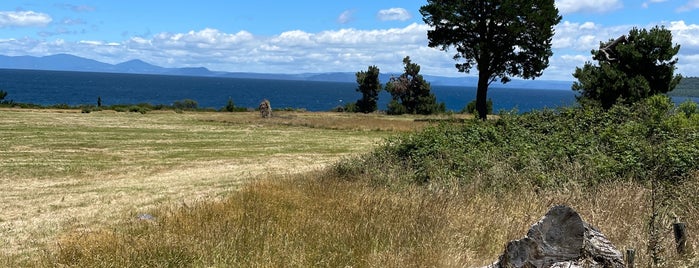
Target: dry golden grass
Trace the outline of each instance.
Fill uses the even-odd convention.
[[[96,112],[85,114],[70,110],[29,110],[5,109],[0,111],[0,215],[0,256],[17,261],[35,258],[39,249],[54,243],[57,235],[69,230],[93,230],[130,220],[136,215],[163,205],[180,204],[219,199],[249,180],[284,174],[300,173],[321,168],[344,156],[365,152],[391,133],[386,131],[366,131],[378,129],[373,125],[362,125],[362,121],[353,121],[354,127],[340,131],[319,124],[311,128],[294,123],[294,119],[274,118],[273,121],[260,119],[256,113],[194,113],[154,112],[143,115],[135,113]],[[405,129],[411,128],[412,121],[406,120],[396,126]],[[295,114],[293,118],[314,117],[313,113]]]
[[[647,222],[649,214],[649,191],[641,185],[625,184],[602,185],[594,189],[573,188],[540,192],[528,189],[494,195],[471,189],[437,192],[418,187],[411,187],[398,191],[368,186],[362,183],[335,180],[320,172],[315,172],[272,181],[260,181],[246,186],[222,201],[200,203],[190,207],[161,208],[153,211],[156,221],[136,221],[121,227],[93,232],[77,232],[61,237],[59,249],[43,261],[76,267],[133,266],[268,267],[481,267],[495,260],[509,240],[523,237],[530,225],[534,223],[553,205],[565,204],[575,208],[584,219],[600,229],[622,251],[629,247],[637,249],[637,267],[646,267],[649,263],[647,251]],[[693,267],[698,261],[693,253],[682,259],[674,254],[671,234],[663,232],[663,245],[667,250],[663,256],[668,267]],[[699,217],[694,214],[683,220],[691,227],[699,223]],[[698,245],[696,239],[691,239],[689,244],[693,251]],[[699,179],[695,178],[688,186],[697,186]],[[699,201],[696,196],[687,202]]]

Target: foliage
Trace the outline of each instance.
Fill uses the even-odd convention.
[[[230,112],[240,112],[247,111],[247,108],[234,106],[236,105],[234,103],[232,99],[232,98],[229,97],[229,98],[226,105],[223,109],[223,111]]]
[[[381,84],[379,80],[379,68],[376,66],[369,66],[367,71],[361,71],[356,73],[356,80],[358,84],[356,91],[362,93],[362,98],[356,102],[356,112],[369,113],[373,112],[377,110],[377,102],[379,93],[382,88]]]
[[[486,119],[486,106],[487,92],[489,84],[499,78],[504,83],[510,81],[510,76],[521,77],[527,79],[541,76],[543,71],[549,64],[548,58],[552,55],[551,43],[554,32],[553,27],[561,20],[553,0],[487,1],[428,0],[428,4],[419,9],[424,21],[433,28],[428,31],[429,46],[447,50],[450,46],[456,49],[455,60],[465,60],[455,66],[461,72],[469,72],[473,66],[477,66],[479,75],[476,104],[480,119]]]
[[[3,101],[5,97],[6,97],[8,93],[2,90],[0,90],[0,101]]]
[[[392,95],[392,100],[389,104],[388,109],[388,114],[403,114],[405,113],[426,115],[445,111],[445,105],[437,103],[435,95],[431,91],[430,84],[423,79],[422,75],[419,74],[420,69],[419,65],[411,62],[410,58],[407,56],[403,59],[404,69],[404,73],[397,77],[392,77],[386,85],[386,91]]]
[[[601,50],[592,50],[593,58],[598,62],[595,66],[589,61],[581,68],[576,68],[574,75],[578,80],[573,86],[573,90],[581,92],[580,98],[594,101],[600,103],[604,109],[610,109],[616,102],[627,103],[633,103],[645,98],[661,93],[672,91],[681,79],[681,75],[674,75],[675,65],[679,60],[675,57],[681,46],[672,44],[672,34],[670,30],[656,26],[650,30],[633,28],[629,33],[628,37],[622,36],[617,43],[613,39],[601,45]]]
[[[416,133],[394,138],[364,160],[362,165],[354,165],[359,171],[346,172],[351,175],[372,172],[371,178],[380,184],[398,184],[385,179],[399,177],[407,183],[428,183],[432,185],[441,185],[453,183],[466,184],[476,178],[484,176],[491,178],[483,187],[493,190],[513,189],[522,184],[547,187],[571,183],[592,185],[607,181],[632,180],[647,182],[653,170],[661,170],[661,174],[654,174],[666,181],[674,182],[682,180],[684,176],[699,169],[699,116],[695,110],[674,107],[667,97],[657,96],[631,106],[618,105],[607,111],[594,106],[530,112],[522,115],[500,114],[501,119],[481,122],[474,121],[463,124],[445,123]],[[401,172],[402,176],[393,176],[391,172]],[[692,105],[683,103],[682,108]]]
[[[189,99],[185,99],[180,101],[175,101],[172,106],[173,106],[174,109],[185,110],[196,110],[198,107],[198,102],[194,101],[196,100]]]
[[[474,114],[477,112],[476,109],[476,100],[473,100],[467,104],[461,112],[462,113]],[[489,98],[486,103],[487,107],[487,112],[488,114],[492,114],[493,112],[493,104],[492,99]]]
[[[356,102],[349,102],[342,106],[342,111],[346,112],[355,113],[353,112],[358,112]]]

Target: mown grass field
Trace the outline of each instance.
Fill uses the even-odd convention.
[[[141,114],[104,111],[85,114],[69,110],[7,110],[0,110],[0,250],[5,264],[19,261],[36,260],[40,252],[55,245],[60,234],[80,230],[97,230],[133,220],[139,214],[152,212],[156,207],[186,205],[205,200],[218,200],[251,180],[283,177],[321,168],[345,156],[367,152],[383,138],[394,133],[419,127],[426,123],[413,123],[412,118],[390,118],[378,116],[345,116],[341,114],[281,112],[269,120],[262,120],[257,113],[179,113],[169,112]]]

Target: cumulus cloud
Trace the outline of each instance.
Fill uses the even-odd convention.
[[[366,69],[370,65],[378,65],[383,73],[399,73],[403,71],[402,60],[407,55],[416,63],[420,64],[422,73],[451,76],[464,76],[454,68],[453,49],[447,52],[428,47],[426,33],[431,28],[424,24],[413,23],[404,27],[366,30],[348,28],[316,32],[297,30],[288,31],[272,36],[255,35],[246,31],[231,33],[211,28],[178,33],[161,32],[148,35],[131,37],[119,42],[95,40],[71,41],[58,40],[48,41],[29,38],[0,40],[0,51],[7,55],[28,55],[41,56],[60,53],[67,53],[111,63],[119,63],[129,59],[138,58],[150,63],[166,67],[206,67],[212,70],[238,72],[285,73],[326,72],[353,72]],[[599,41],[606,41],[627,33],[635,25],[623,25],[607,26],[592,22],[576,22],[564,21],[555,27],[556,33],[553,40],[554,54],[550,59],[550,67],[545,70],[542,79],[573,80],[572,74],[576,68],[591,60],[590,50],[599,48]],[[699,24],[689,24],[684,21],[665,22],[665,27],[673,32],[673,41],[681,45],[678,68],[679,73],[699,76]]]
[[[346,10],[340,14],[337,19],[337,22],[341,24],[346,24],[352,21],[353,20],[354,10]]]
[[[677,9],[678,12],[687,12],[699,8],[699,0],[688,0],[686,4],[682,6]]]
[[[378,19],[382,21],[393,21],[397,20],[400,21],[404,21],[410,19],[411,19],[411,15],[406,9],[402,8],[392,8],[388,9],[380,10],[377,15]]]
[[[699,53],[699,24],[687,24],[683,21],[671,21],[667,27],[667,29],[671,31],[673,36],[673,42],[677,43],[681,45],[681,50],[690,50],[695,51]]]
[[[48,14],[31,11],[0,11],[0,27],[24,27],[41,26],[45,26],[49,24],[53,19]]]
[[[607,12],[621,8],[623,5],[620,0],[556,0],[555,3],[556,6],[562,14],[581,13],[602,13]]]
[[[599,41],[606,41],[627,33],[633,26],[622,25],[611,27],[607,27],[591,22],[580,23],[576,22],[565,21],[555,26],[555,34],[552,41],[552,47],[555,49],[565,49],[588,52],[592,49],[599,48]]]
[[[150,36],[132,37],[119,43],[98,40],[66,41],[54,43],[31,39],[14,40],[0,40],[0,50],[9,55],[30,55],[41,56],[59,53],[67,53],[111,63],[118,63],[128,59],[138,58],[150,63],[167,67],[202,66],[213,70],[276,73],[329,72],[341,72],[362,70],[371,65],[381,66],[382,72],[402,72],[402,59],[409,54],[415,63],[422,64],[424,73],[461,75],[454,67],[453,54],[427,47],[426,33],[430,26],[414,23],[404,27],[372,30],[344,29],[315,32],[307,32],[299,30],[287,31],[274,36],[257,36],[245,31],[234,33],[227,33],[216,29],[206,28],[201,30],[178,33],[161,32]]]

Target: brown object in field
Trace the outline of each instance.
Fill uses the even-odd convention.
[[[271,118],[272,116],[272,109],[269,100],[265,99],[260,103],[259,107],[260,114],[262,118]]]

